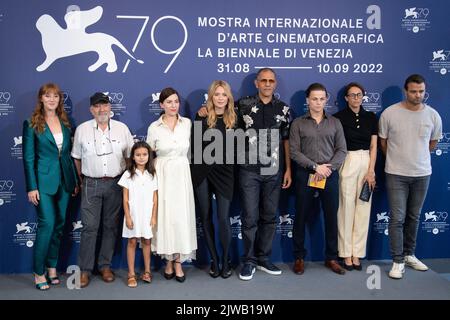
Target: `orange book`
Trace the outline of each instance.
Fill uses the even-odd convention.
[[[326,178],[323,179],[319,181],[314,181],[314,174],[310,174],[309,177],[308,182],[308,186],[316,188],[323,189],[325,188],[326,180]]]

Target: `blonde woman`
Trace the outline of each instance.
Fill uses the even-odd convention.
[[[196,116],[191,137],[191,149],[193,153],[191,160],[191,174],[198,205],[197,210],[202,222],[206,242],[212,262],[209,272],[210,276],[214,278],[218,277],[227,278],[231,276],[232,272],[229,260],[229,250],[231,239],[231,228],[229,218],[229,210],[233,195],[234,175],[234,145],[226,145],[230,140],[226,138],[227,134],[232,134],[237,121],[231,89],[227,82],[220,80],[215,80],[209,87],[206,107],[208,112],[207,117]],[[211,199],[213,192],[216,199],[220,241],[222,248],[221,268],[215,241],[215,237],[212,213],[210,209],[211,205]],[[207,148],[211,141],[203,142],[203,138],[209,135],[213,136],[220,135],[224,147],[220,150],[215,150],[214,154],[209,154]]]

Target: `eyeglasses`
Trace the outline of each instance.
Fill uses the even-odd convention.
[[[257,81],[261,83],[272,85],[274,85],[276,81],[274,80],[276,79],[258,79]]]
[[[113,153],[112,143],[110,137],[110,131],[108,128],[108,136],[105,136],[106,139],[102,139],[102,138],[103,137],[99,136],[98,129],[94,128],[93,127],[94,133],[94,143],[95,149],[97,156],[99,156],[108,155]],[[105,143],[104,140],[106,140],[107,141]]]
[[[349,97],[353,99],[359,99],[363,97],[363,94],[361,93],[356,93],[358,94],[352,93],[348,94],[347,97]]]

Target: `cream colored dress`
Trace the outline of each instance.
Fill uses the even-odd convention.
[[[158,180],[158,218],[157,226],[152,243],[153,251],[170,261],[177,259],[179,254],[180,262],[189,261],[196,258],[197,240],[196,232],[195,205],[188,158],[191,124],[190,119],[180,116],[173,132],[163,121],[161,117],[149,126],[147,136],[147,142],[157,154],[155,166]]]

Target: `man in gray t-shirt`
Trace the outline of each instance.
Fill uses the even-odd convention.
[[[427,192],[432,170],[431,166],[430,151],[434,149],[442,134],[442,120],[436,110],[423,103],[425,91],[425,81],[422,76],[415,74],[407,78],[404,86],[406,99],[385,109],[381,115],[379,123],[379,133],[381,148],[386,157],[385,171],[386,175],[386,186],[390,207],[389,234],[391,254],[393,258],[393,266],[389,273],[390,278],[401,279],[404,272],[405,264],[418,271],[425,271],[429,268],[414,256],[420,214]]]

